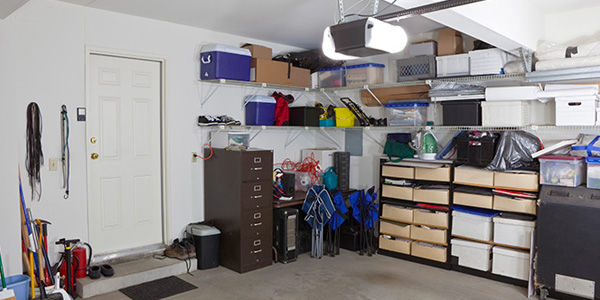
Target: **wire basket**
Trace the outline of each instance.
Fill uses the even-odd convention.
[[[406,59],[401,59],[397,60],[397,82],[405,81],[416,80],[436,77],[436,63],[435,56],[419,56]]]

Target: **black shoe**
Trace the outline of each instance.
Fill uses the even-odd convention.
[[[186,252],[186,248],[181,244],[178,238],[173,241],[173,242],[168,248],[164,250],[164,255],[170,258],[182,259],[186,259],[188,256]]]
[[[202,115],[198,117],[198,125],[201,126],[214,126],[219,125],[220,120],[219,119],[219,118],[214,116],[208,115]]]
[[[241,125],[241,122],[236,120],[231,117],[226,115],[216,117],[219,119],[219,125]]]
[[[106,277],[110,277],[114,275],[114,271],[113,267],[107,264],[105,264],[101,266],[101,273]]]
[[[184,247],[186,255],[190,258],[192,258],[196,257],[196,251],[193,239],[189,238],[183,238],[180,244]]]
[[[101,268],[98,266],[90,266],[88,273],[88,276],[92,279],[97,279],[101,277]]]

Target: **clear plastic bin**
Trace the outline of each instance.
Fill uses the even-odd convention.
[[[405,103],[393,103],[385,105],[388,122],[388,126],[423,126],[427,124],[427,109],[430,103],[407,102]]]
[[[455,76],[469,75],[469,54],[458,54],[456,55],[440,56],[436,57],[436,72],[438,77]]]
[[[383,72],[385,65],[381,64],[367,63],[369,64],[363,64],[348,66],[346,68],[346,86],[356,86],[369,85],[383,83]]]
[[[319,85],[320,88],[335,87],[342,87],[346,85],[345,79],[345,68],[341,67],[335,68],[329,68],[318,71],[318,75]]]
[[[555,155],[557,156],[543,156],[539,157],[540,165],[540,184],[561,186],[576,187],[585,182],[586,176],[586,170],[583,161],[583,157],[563,156]]]
[[[587,188],[600,189],[600,157],[588,157],[586,158],[587,166]]]

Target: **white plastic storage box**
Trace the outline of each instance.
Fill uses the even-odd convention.
[[[516,250],[504,247],[494,246],[492,249],[493,256],[492,261],[492,273],[513,278],[515,278],[527,281],[529,277],[530,265],[530,253],[524,251]]]
[[[540,184],[547,185],[551,185],[575,187],[585,182],[586,174],[586,170],[583,161],[583,157],[555,155],[550,155],[546,156],[541,156],[538,158],[540,163]]]
[[[587,166],[587,188],[600,189],[600,157],[588,157],[586,158]]]
[[[245,102],[245,109],[246,125],[274,125],[274,121],[276,105],[276,101],[273,97],[265,96],[254,95],[246,97]]]
[[[410,44],[408,47],[410,57],[425,56],[436,56],[437,54],[437,42],[435,41],[423,41],[425,42],[421,42]]]
[[[369,64],[363,64],[348,66],[346,68],[346,86],[356,86],[369,85],[383,83],[383,72],[385,65],[381,64],[367,63]]]
[[[556,115],[556,126],[581,125],[596,125],[596,109],[598,106],[597,96],[579,96],[575,97],[555,97]]]
[[[492,241],[493,233],[492,231],[493,227],[492,218],[499,214],[498,213],[490,210],[474,208],[470,208],[461,206],[454,206],[452,214],[453,216],[452,235],[484,241]]]
[[[485,93],[485,101],[501,101],[524,100],[538,100],[538,93],[542,90],[537,86],[512,86],[510,87],[490,87],[486,88]]]
[[[251,51],[247,49],[219,44],[211,44],[204,46],[201,50],[200,62],[201,80],[226,79],[244,81],[250,81]]]
[[[531,235],[535,227],[535,221],[518,220],[497,216],[493,218],[494,228],[494,243],[528,249],[531,247]]]
[[[430,105],[428,103],[408,102],[402,103],[390,103],[385,105],[387,118],[388,126],[423,126],[427,124],[427,109]]]
[[[518,126],[541,125],[550,125],[554,124],[554,105],[551,103],[542,103],[536,100],[526,100],[522,101],[481,101],[482,117],[482,126]]]
[[[508,53],[496,48],[492,49],[478,50],[473,51],[469,51],[468,55],[470,59],[470,74],[473,75],[500,74],[505,74],[503,69],[505,64],[510,61],[513,60]]]
[[[456,55],[440,56],[436,57],[436,71],[438,77],[455,76],[469,75],[469,54],[458,54]]]
[[[345,80],[345,68],[341,67],[334,68],[329,68],[323,69],[318,71],[318,84],[319,88],[336,87],[342,87],[346,85]]]
[[[451,241],[451,255],[458,257],[458,265],[484,271],[490,271],[492,263],[491,258],[491,253],[492,245],[453,238]]]

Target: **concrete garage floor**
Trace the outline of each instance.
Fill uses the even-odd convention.
[[[201,299],[289,299],[307,300],[326,299],[362,300],[367,299],[380,300],[384,299],[439,300],[455,299],[468,300],[490,300],[527,299],[527,290],[521,287],[494,281],[453,271],[446,270],[376,254],[372,257],[362,256],[343,249],[341,255],[333,258],[312,259],[309,254],[301,254],[297,261],[286,264],[278,263],[268,267],[243,274],[239,274],[223,267],[207,270],[197,270],[191,273],[195,276],[185,274],[178,277],[198,286],[198,289],[166,298],[174,300]],[[125,300],[130,299],[120,292],[111,293],[89,298],[95,300]]]

